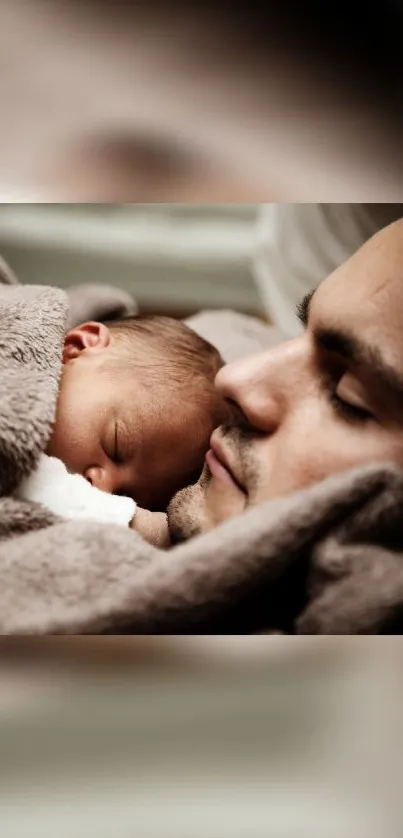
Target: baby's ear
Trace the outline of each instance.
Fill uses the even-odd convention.
[[[79,325],[66,333],[63,352],[63,364],[78,357],[83,350],[92,351],[99,351],[107,347],[111,341],[111,334],[109,328],[101,323],[93,321]]]

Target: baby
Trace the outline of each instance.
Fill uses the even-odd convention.
[[[62,370],[53,433],[36,469],[18,488],[18,497],[41,503],[52,511],[67,518],[93,519],[133,527],[154,543],[164,544],[166,526],[165,515],[150,515],[165,510],[171,497],[180,489],[196,481],[202,468],[211,433],[223,420],[224,405],[214,390],[214,379],[222,363],[219,353],[208,343],[181,322],[165,317],[139,316],[109,323],[88,322],[68,332],[65,337]]]

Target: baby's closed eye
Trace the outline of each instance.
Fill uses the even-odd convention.
[[[102,447],[104,452],[108,458],[110,460],[114,463],[119,464],[123,462],[123,459],[121,454],[121,450],[119,446],[119,426],[116,420],[113,423],[108,425],[105,431],[102,441]]]

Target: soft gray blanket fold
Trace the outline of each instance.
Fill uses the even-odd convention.
[[[164,553],[150,546],[129,529],[60,520],[37,505],[12,499],[13,488],[33,467],[50,434],[55,409],[64,332],[73,309],[64,291],[36,286],[19,287],[5,265],[0,267],[0,331],[0,634],[79,634],[152,632],[238,632],[266,630],[318,633],[374,633],[400,630],[403,620],[403,473],[392,466],[372,466],[336,476],[303,492],[258,506],[212,532]],[[271,332],[244,320],[245,352],[249,333],[253,350],[274,340]],[[237,317],[231,339],[231,318],[225,315],[227,327],[223,349],[227,358],[231,356],[231,342],[239,347],[238,330],[244,328]],[[87,296],[82,318],[78,305],[73,311],[76,321],[91,316],[91,299]],[[221,333],[224,320],[213,318]],[[206,320],[201,319],[200,330],[206,332]]]

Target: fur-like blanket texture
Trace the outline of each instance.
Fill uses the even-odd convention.
[[[88,318],[100,309],[96,294],[79,289],[79,301],[60,290],[37,286],[19,286],[5,264],[0,264],[0,373],[0,635],[175,633],[274,631],[309,633],[385,633],[399,630],[403,622],[403,473],[394,466],[371,466],[335,476],[300,493],[260,505],[211,532],[163,553],[144,542],[135,532],[117,527],[60,520],[39,506],[13,499],[11,493],[20,480],[32,470],[51,433],[61,367],[61,352],[66,324]],[[229,360],[233,344],[238,355],[242,330],[244,351],[273,343],[273,332],[259,323],[226,315],[193,321],[193,325],[217,343]],[[111,311],[117,312],[111,294]]]

